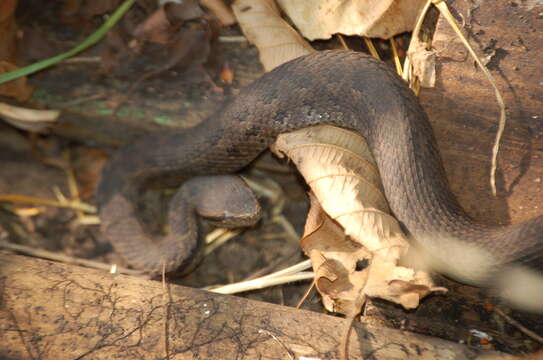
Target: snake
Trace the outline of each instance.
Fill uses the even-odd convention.
[[[316,52],[294,59],[264,74],[227,101],[210,117],[190,129],[170,129],[149,134],[120,148],[105,165],[97,191],[96,200],[101,221],[101,232],[130,266],[156,275],[164,269],[169,272],[188,266],[197,256],[200,240],[199,222],[201,218],[221,226],[249,226],[259,220],[260,208],[257,199],[236,174],[247,166],[273,143],[280,134],[322,124],[329,124],[357,132],[365,138],[376,162],[382,181],[383,190],[392,212],[408,235],[417,245],[426,250],[454,277],[469,283],[485,286],[495,274],[513,263],[538,271],[543,270],[543,215],[524,222],[510,225],[494,225],[478,222],[465,212],[450,188],[430,122],[417,97],[401,78],[386,64],[360,52],[332,50]],[[140,220],[138,201],[148,189],[178,187],[167,212],[168,232],[159,234],[151,232]],[[482,254],[488,266],[479,272],[465,263],[472,253]]]

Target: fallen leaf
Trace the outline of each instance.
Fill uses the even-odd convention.
[[[18,28],[15,17],[15,11],[17,4],[17,0],[2,0],[0,3],[0,60],[6,61],[14,64],[16,60],[16,50],[17,34]]]
[[[175,33],[177,29],[173,28],[164,11],[164,7],[160,7],[135,28],[133,32],[134,35],[137,39],[149,41],[161,44],[167,44]]]
[[[19,102],[23,102],[29,99],[33,92],[33,88],[27,84],[27,80],[26,77],[21,77],[14,80],[1,84],[0,85],[0,95],[6,96],[14,98]],[[17,68],[16,66],[6,61],[0,61],[0,74],[1,74],[16,70]]]
[[[434,87],[436,80],[436,55],[434,51],[426,49],[426,44],[418,41],[413,41],[410,46],[409,51],[409,58],[413,74],[418,80],[420,82],[420,86],[425,87]]]
[[[335,34],[353,35],[386,39],[401,33],[413,30],[419,12],[427,0],[317,0],[309,1],[287,0],[277,0],[280,6],[306,39],[310,40],[323,39],[328,39]]]
[[[312,208],[302,245],[311,258],[316,274],[317,289],[322,290],[324,304],[328,310],[352,314],[352,306],[360,295],[380,298],[397,303],[408,309],[417,307],[421,299],[431,292],[447,290],[434,286],[428,273],[399,265],[400,258],[408,252],[409,244],[395,219],[391,216],[374,160],[364,138],[357,133],[332,126],[323,125],[311,127],[280,135],[271,149],[279,156],[287,156],[296,165],[329,219],[318,213],[316,202],[312,200]]]
[[[196,0],[185,0],[179,3],[169,2],[165,3],[164,6],[165,12],[170,22],[170,23],[174,24],[187,21],[194,20],[204,17],[205,13],[204,12]]]
[[[222,82],[229,85],[233,83],[234,77],[234,72],[232,68],[226,63],[223,67],[220,74],[220,78]]]
[[[222,0],[200,0],[200,3],[205,7],[209,9],[217,18],[223,26],[227,26],[232,25],[236,23],[236,19],[234,15],[228,6],[226,6]]]
[[[134,36],[139,39],[153,42],[165,45],[169,43],[177,34],[182,23],[186,21],[193,20],[202,17],[204,13],[195,0],[188,0],[180,3],[167,3],[160,7],[150,15],[141,23],[136,28],[133,32]]]
[[[107,159],[107,154],[103,151],[99,149],[82,147],[76,150],[72,166],[79,185],[79,194],[82,200],[87,200],[93,197],[104,165]]]
[[[240,27],[247,38],[249,42],[253,43],[259,50],[260,56],[260,61],[266,71],[269,71],[285,62],[314,51],[314,50],[285,20],[281,18],[279,10],[273,0],[236,0],[232,6]]]
[[[366,283],[368,272],[358,268],[358,264],[371,261],[371,255],[364,247],[348,238],[344,233],[342,227],[325,213],[314,195],[310,193],[310,199],[311,205],[304,230],[304,235],[301,240],[301,248],[311,260],[315,275],[315,286],[321,295],[325,308],[330,311],[345,314],[355,313],[359,312],[357,300]]]
[[[49,128],[50,125],[57,120],[60,114],[60,110],[47,110],[29,109],[15,106],[4,103],[0,103],[0,117],[15,127],[30,132],[42,132]]]

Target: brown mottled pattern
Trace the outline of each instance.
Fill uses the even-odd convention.
[[[496,227],[479,224],[466,215],[449,188],[430,124],[416,97],[389,67],[361,53],[327,50],[296,59],[262,76],[219,110],[215,115],[188,131],[172,130],[159,134],[153,134],[120,150],[106,166],[97,196],[103,233],[131,265],[155,273],[161,268],[161,262],[166,261],[168,271],[185,264],[194,253],[197,233],[193,207],[183,203],[179,194],[171,212],[185,210],[181,215],[174,215],[178,220],[167,237],[152,241],[158,237],[146,233],[139,223],[133,202],[140,192],[148,186],[180,184],[187,178],[202,175],[231,174],[243,168],[274,141],[278,134],[317,124],[332,124],[358,131],[366,138],[378,165],[387,199],[394,214],[413,237],[447,264],[462,263],[462,252],[449,252],[448,239],[456,239],[461,244],[470,244],[492,256],[495,265],[519,261],[539,269],[543,268],[543,216],[519,225]],[[471,279],[470,274],[460,274],[460,278]],[[213,191],[222,192],[220,186]]]

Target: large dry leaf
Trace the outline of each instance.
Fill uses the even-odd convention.
[[[259,50],[260,54],[260,60],[263,65],[265,70],[269,71],[283,63],[314,51],[314,50],[285,20],[281,18],[279,11],[273,0],[236,0],[232,6],[234,13],[243,32],[249,41],[255,45]]]
[[[304,250],[311,257],[316,274],[316,283],[319,290],[324,290],[325,304],[330,311],[347,310],[354,300],[354,293],[372,297],[378,297],[400,304],[406,308],[418,307],[420,299],[433,291],[444,291],[444,289],[434,287],[427,273],[398,265],[400,258],[407,253],[409,245],[396,220],[390,215],[387,202],[383,193],[378,171],[364,138],[354,132],[331,126],[324,125],[307,128],[279,136],[272,150],[280,156],[288,156],[296,165],[330,219],[326,221],[319,213],[319,209],[313,209],[307,225],[303,243]],[[341,236],[333,226],[333,222],[339,224],[342,230]],[[361,261],[368,261],[368,267],[360,269]]]
[[[300,31],[304,37],[310,40],[321,39],[328,39],[333,35],[339,33],[347,35],[355,35],[387,39],[397,34],[413,30],[419,11],[427,0],[314,0],[310,1],[288,0],[277,0],[281,7]]]

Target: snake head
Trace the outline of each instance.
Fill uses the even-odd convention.
[[[191,179],[188,184],[183,185],[192,188],[191,202],[195,208],[198,215],[204,218],[215,226],[224,227],[239,227],[252,226],[260,219],[261,213],[261,207],[253,192],[239,176],[229,175],[223,175],[219,176],[204,176]]]

